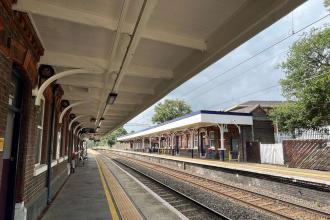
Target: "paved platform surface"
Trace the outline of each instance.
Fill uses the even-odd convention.
[[[310,182],[324,184],[330,186],[330,172],[304,169],[294,168],[288,168],[283,166],[264,164],[239,162],[224,162],[216,160],[195,158],[190,158],[177,156],[173,156],[161,154],[136,152],[123,150],[111,149],[111,151],[123,152],[137,154],[154,157],[162,158],[166,159],[179,161],[205,165],[210,166],[250,172],[269,175],[293,179]]]
[[[84,167],[77,167],[75,173],[70,176],[68,180],[43,217],[43,220],[79,220],[86,220],[93,219],[97,220],[106,219],[112,219],[109,210],[107,201],[101,181],[95,159],[93,155],[89,155]]]
[[[104,163],[106,168],[111,172],[112,179],[115,178],[119,184],[120,184],[131,201],[138,209],[145,219],[155,220],[153,219],[161,220],[165,220],[172,219],[170,220],[188,219],[164,200],[158,196],[155,196],[153,192],[138,180],[120,167],[110,159],[108,157],[99,155],[101,156],[96,156],[99,163]],[[132,218],[125,218],[128,219],[134,219]],[[115,183],[111,184],[115,186]],[[114,199],[116,201],[116,195]]]
[[[161,198],[156,196],[135,178],[122,169],[108,158],[100,155],[97,151],[89,150],[89,156],[84,167],[77,167],[75,173],[71,175],[66,183],[46,212],[42,218],[44,220],[87,220],[94,219],[98,220],[105,219],[115,220],[122,219],[150,219],[165,220],[170,219],[177,220],[186,218],[168,203]]]

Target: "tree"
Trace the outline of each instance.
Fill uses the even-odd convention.
[[[309,33],[305,34],[301,39],[294,43],[289,52],[287,60],[282,63],[281,67],[286,74],[286,78],[280,81],[283,94],[290,102],[276,108],[270,113],[270,117],[277,122],[280,129],[288,132],[292,132],[296,129],[317,129],[330,123],[330,37],[330,27],[322,30],[313,30]]]
[[[122,127],[119,128],[105,136],[101,138],[100,143],[100,145],[109,145],[107,146],[111,147],[116,143],[117,137],[122,136],[127,134],[127,131]]]
[[[324,5],[329,11],[330,9],[330,0],[324,0]]]
[[[165,103],[158,103],[155,108],[155,113],[152,118],[152,122],[155,123],[162,123],[169,120],[182,116],[186,114],[191,113],[191,106],[186,103],[185,101],[177,99],[173,100],[168,99],[163,102]]]

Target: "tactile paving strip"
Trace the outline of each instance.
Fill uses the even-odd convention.
[[[117,207],[122,219],[123,219],[132,220],[130,219],[138,220],[142,219],[141,220],[145,219],[143,217],[134,205],[116,179],[106,166],[102,159],[98,156],[96,158],[100,166],[100,167],[110,191],[115,201]]]

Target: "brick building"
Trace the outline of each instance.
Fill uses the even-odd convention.
[[[219,158],[223,160],[235,160],[246,161],[246,143],[252,140],[252,134],[253,118],[251,113],[246,113],[212,111],[201,110],[175,119],[135,133],[118,138],[118,141],[129,143],[129,148],[138,151],[153,152],[176,155],[181,155],[205,158]]]
[[[261,143],[270,144],[275,143],[275,139],[274,132],[275,130],[273,121],[269,119],[268,114],[275,106],[280,104],[284,102],[280,101],[269,101],[251,100],[232,107],[227,110],[232,112],[251,113],[253,117],[253,129],[254,141],[261,142]]]
[[[44,91],[40,107],[35,105],[34,91],[40,87],[46,79],[54,74],[53,67],[45,65],[36,66],[44,50],[33,27],[27,14],[11,10],[12,1],[1,0],[0,5],[0,105],[0,219],[13,219],[14,214],[17,218],[21,217],[31,219],[37,218],[65,181],[68,176],[67,162],[70,152],[78,149],[68,149],[69,140],[72,144],[72,131],[69,135],[68,127],[70,116],[70,110],[65,114],[61,125],[57,120],[61,112],[69,103],[62,100],[63,90],[59,85],[53,83]]]
[[[195,75],[282,17],[301,4],[302,0],[270,1],[233,1],[229,4],[222,1],[209,1],[195,6],[189,2],[178,3],[174,1],[170,4],[165,1],[102,1],[68,1],[0,0],[0,219],[37,219],[68,177],[71,154],[81,149],[83,135],[100,137],[122,125],[188,79]],[[227,129],[237,135],[236,125],[220,128]],[[188,143],[190,139],[184,136],[176,142]],[[212,136],[212,130],[203,132],[201,127],[200,134]],[[172,16],[173,7],[178,9],[179,16]],[[206,148],[199,152],[205,157]],[[204,136],[200,136],[202,141],[208,141]],[[218,132],[214,126],[215,138]]]
[[[223,160],[234,160],[256,162],[260,162],[259,156],[259,147],[258,143],[270,144],[275,143],[274,132],[275,131],[273,122],[268,117],[268,113],[273,107],[282,102],[278,101],[250,101],[233,107],[224,112],[218,111],[210,111],[202,110],[147,129],[119,138],[118,141],[129,143],[129,145],[121,146],[127,149],[132,149],[138,151],[152,151],[167,154],[206,158],[220,158],[221,153],[224,153]],[[214,117],[214,115],[221,115],[225,118],[215,122],[185,123],[186,118],[189,118],[197,114],[204,115],[209,115],[209,117]],[[242,124],[237,124],[233,118],[234,115],[249,117],[252,123]],[[221,138],[221,123],[223,126],[223,138]],[[168,124],[177,124],[170,128],[166,128]],[[223,147],[221,147],[221,139],[223,139]]]

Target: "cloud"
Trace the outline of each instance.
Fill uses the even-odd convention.
[[[208,109],[218,110],[227,108],[245,101],[254,99],[265,100],[283,100],[279,86],[275,87],[256,93],[255,92],[277,84],[281,78],[285,77],[284,73],[277,66],[285,60],[288,49],[302,34],[298,34],[282,42],[247,62],[239,66],[228,72],[225,71],[280,40],[316,20],[324,16],[328,13],[324,7],[322,0],[310,0],[298,7],[291,13],[281,19],[228,54],[189,80],[167,95],[163,100],[167,98],[177,98],[186,100],[192,106],[193,110]],[[151,123],[151,118],[154,112],[153,105],[128,123]],[[330,23],[329,19],[324,20],[305,30],[307,31],[314,27],[321,27],[326,23]],[[145,128],[145,126],[136,126],[132,129],[137,130]],[[126,128],[130,130],[131,126]],[[245,94],[252,94],[248,96]]]

